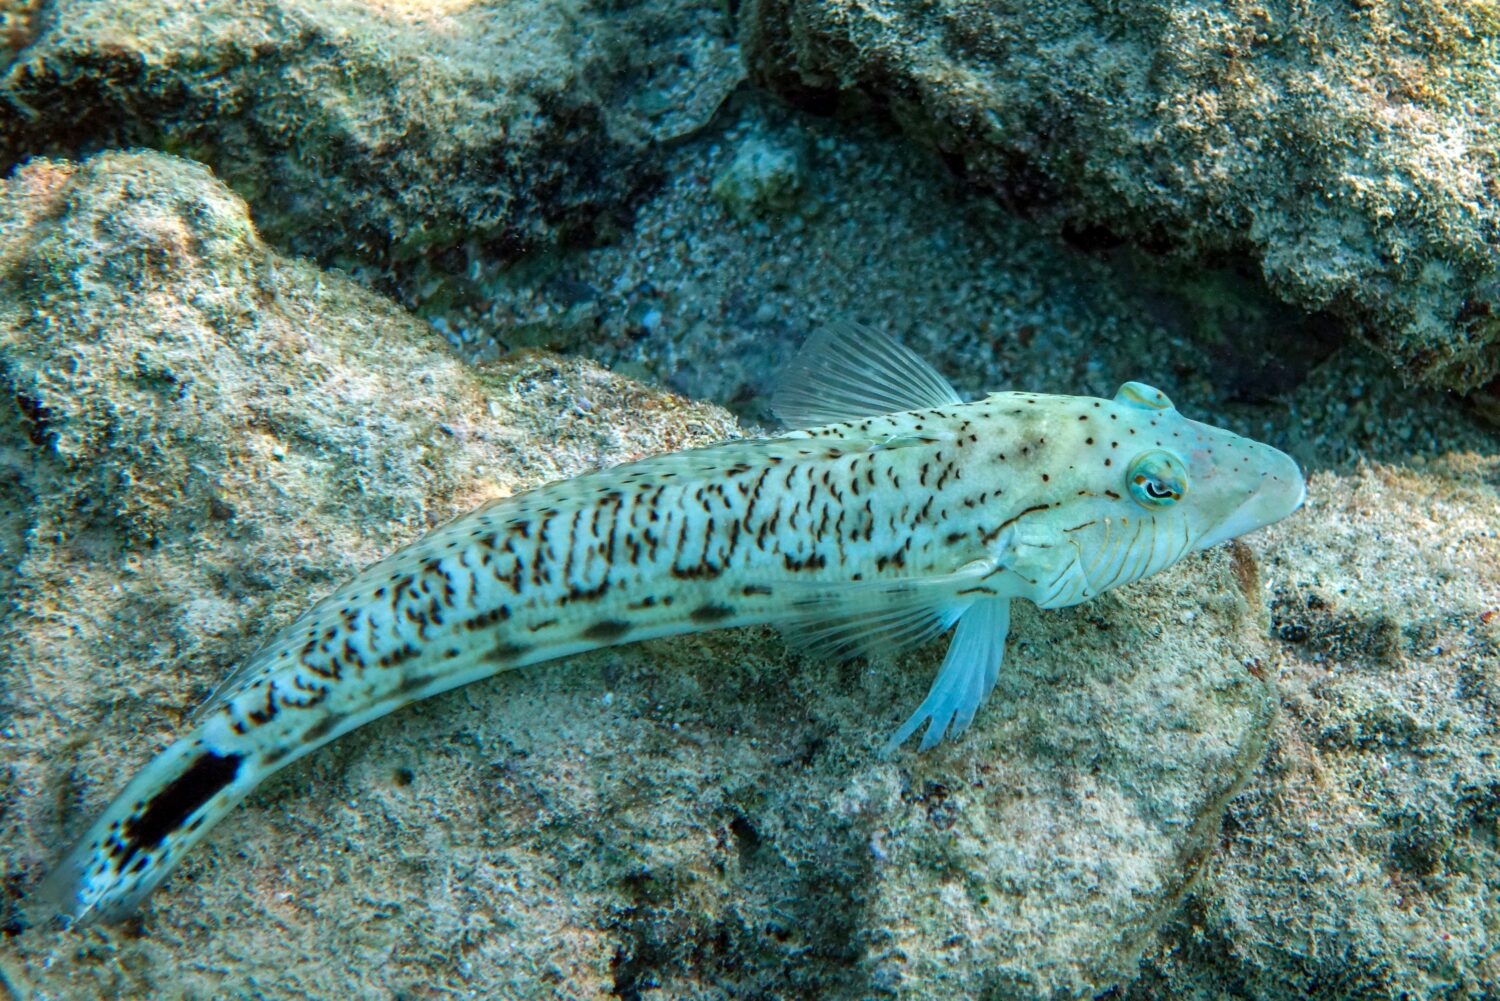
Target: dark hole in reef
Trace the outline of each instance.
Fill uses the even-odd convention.
[[[13,938],[25,931],[28,925],[23,916],[21,906],[23,895],[20,874],[8,874],[0,883],[0,938]]]
[[[1444,847],[1440,838],[1433,831],[1413,825],[1396,835],[1391,846],[1391,859],[1396,868],[1413,876],[1421,877],[1433,875],[1440,866]]]
[[[1060,232],[1061,239],[1070,248],[1083,254],[1097,254],[1113,250],[1125,244],[1125,238],[1106,225],[1077,222],[1064,224]]]
[[[21,417],[23,431],[31,444],[39,447],[45,445],[49,439],[51,413],[49,409],[37,400],[23,393],[17,392],[14,397],[17,409]]]
[[[742,863],[748,860],[757,850],[762,842],[758,831],[748,819],[737,814],[730,822],[730,831],[734,838],[740,859]]]

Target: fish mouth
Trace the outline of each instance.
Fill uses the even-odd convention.
[[[1216,523],[1208,527],[1194,544],[1195,549],[1202,550],[1281,521],[1302,507],[1306,499],[1306,479],[1290,456],[1277,452],[1276,472],[1266,472],[1264,485]]]

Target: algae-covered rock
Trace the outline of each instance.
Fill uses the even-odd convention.
[[[1269,284],[1291,303],[1341,314],[1412,379],[1462,391],[1500,375],[1500,105],[1500,20],[1493,5],[1443,2],[1204,5],[1177,0],[1109,5],[1061,0],[1006,5],[953,0],[853,3],[840,0],[749,0],[740,10],[741,36],[754,76],[786,94],[825,105],[829,94],[858,89],[875,97],[913,132],[963,161],[966,172],[1083,240],[1110,229],[1150,245],[1174,246],[1195,260],[1231,252],[1256,259]]]
[[[1483,454],[1451,454],[1414,467],[1371,465],[1346,474],[1314,476],[1299,524],[1272,530],[1264,570],[1272,587],[1274,629],[1287,652],[1278,681],[1283,705],[1266,764],[1230,809],[1223,850],[1186,919],[1170,928],[1156,970],[1128,996],[1208,999],[1231,995],[1261,998],[1461,999],[1500,996],[1495,947],[1500,925],[1500,747],[1495,725],[1500,678],[1500,449]]]
[[[612,650],[471,685],[368,726],[272,781],[215,832],[128,926],[78,933],[24,927],[19,902],[76,833],[255,642],[362,564],[484,498],[606,463],[733,435],[725,413],[647,390],[586,364],[529,354],[476,370],[456,362],[429,329],[343,279],[267,250],[238,198],[200,166],[157,154],[109,152],[82,163],[31,161],[0,188],[0,359],[6,616],[0,637],[0,835],[7,948],[0,965],[6,983],[44,998],[219,996],[242,988],[273,996],[688,997],[775,996],[944,998],[1089,996],[1123,980],[1211,854],[1224,802],[1257,762],[1271,722],[1264,615],[1252,548],[1219,549],[1141,584],[1064,613],[1017,612],[1007,667],[993,700],[961,743],[882,762],[876,750],[924,692],[942,652],[940,643],[898,664],[832,664],[795,656],[767,630],[742,630]]]
[[[793,209],[802,195],[805,183],[802,154],[794,146],[774,141],[762,136],[751,136],[741,144],[733,159],[715,179],[711,189],[714,196],[729,214],[742,222],[761,217],[787,213]]]
[[[622,3],[558,0],[56,0],[42,18],[8,14],[15,52],[0,51],[0,170],[32,154],[69,155],[125,144],[175,151],[209,164],[253,205],[259,228],[284,248],[395,283],[413,301],[481,295],[488,272],[533,247],[614,230],[628,213],[629,200],[655,173],[654,144],[699,126],[743,76],[718,0]]]

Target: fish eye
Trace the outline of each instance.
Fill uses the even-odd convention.
[[[1148,509],[1164,508],[1176,503],[1184,496],[1188,488],[1188,478],[1183,461],[1171,452],[1157,449],[1141,453],[1130,465],[1126,473],[1126,489],[1137,503]]]

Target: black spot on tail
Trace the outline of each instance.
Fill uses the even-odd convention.
[[[126,852],[121,862],[122,867],[136,852],[154,848],[169,834],[181,828],[188,817],[216,794],[234,781],[245,757],[239,754],[222,755],[206,750],[185,771],[146,803],[142,812],[125,823],[121,832]]]

